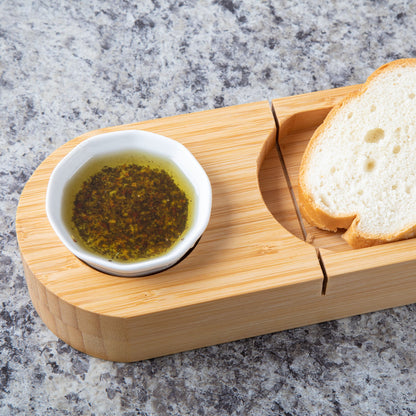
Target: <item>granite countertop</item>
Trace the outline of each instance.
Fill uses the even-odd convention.
[[[129,123],[161,117],[276,98],[363,82],[374,69],[396,58],[415,57],[416,6],[406,1],[283,1],[225,0],[179,1],[147,0],[136,2],[129,0],[52,2],[21,0],[0,2],[0,228],[0,415],[69,415],[407,415],[416,413],[416,306],[411,305],[134,363],[124,364],[105,361],[78,352],[54,336],[38,316],[30,300],[16,241],[15,212],[23,186],[40,163],[54,150],[70,139],[97,128]]]

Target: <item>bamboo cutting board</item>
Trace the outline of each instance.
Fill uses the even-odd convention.
[[[254,103],[97,130],[71,140],[51,154],[37,169],[24,188],[17,211],[16,228],[27,283],[34,306],[45,324],[60,338],[77,349],[97,357],[115,361],[135,361],[400,305],[416,302],[416,239],[352,251],[337,234],[322,232],[308,225],[301,217],[297,208],[297,174],[304,148],[314,131],[335,103],[358,86],[348,87],[274,100],[271,109],[268,102]],[[213,205],[210,223],[195,249],[182,261],[170,269],[155,275],[137,278],[121,278],[98,272],[77,259],[63,246],[49,224],[45,211],[45,195],[49,177],[56,164],[78,143],[93,135],[121,129],[142,129],[168,136],[181,142],[194,154],[209,176],[213,191]]]

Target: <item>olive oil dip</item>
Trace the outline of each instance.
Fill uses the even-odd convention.
[[[125,152],[105,157],[95,158],[84,166],[68,184],[64,192],[65,196],[63,217],[67,227],[71,230],[72,238],[87,250],[113,261],[122,262],[131,262],[163,255],[179,241],[192,222],[193,202],[193,187],[174,163],[140,153]]]

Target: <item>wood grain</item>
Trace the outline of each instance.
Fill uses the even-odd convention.
[[[277,172],[275,146],[276,128],[269,104],[261,102],[96,130],[71,140],[51,154],[37,169],[24,188],[18,207],[16,221],[17,234],[28,287],[34,306],[45,323],[56,335],[75,348],[95,356],[116,361],[134,361],[313,323],[320,318],[310,310],[318,310],[323,276],[313,247],[292,234],[300,225],[294,220],[289,231],[280,225],[271,209],[280,200],[285,202],[285,211],[295,210],[284,194],[288,192],[280,171],[278,194],[275,201],[270,193]],[[56,164],[78,143],[93,135],[121,129],[142,129],[168,136],[181,142],[194,154],[209,175],[213,190],[213,203],[211,220],[199,243],[188,257],[172,268],[155,275],[138,278],[124,278],[112,276],[94,270],[73,256],[63,245],[52,230],[45,213],[45,194],[49,177]]]
[[[24,188],[17,211],[16,228],[28,288],[34,305],[43,321],[56,335],[75,348],[97,357],[115,361],[135,361],[253,336],[416,302],[416,239],[357,250],[353,250],[336,234],[323,232],[306,224],[296,211],[297,175],[304,148],[315,130],[335,103],[358,86],[353,86],[273,100],[272,107],[278,121],[279,148],[275,148],[276,125],[268,102],[260,102],[97,130],[73,139],[51,154],[37,169]],[[45,213],[45,194],[49,177],[56,164],[76,145],[90,136],[119,129],[142,129],[165,135],[181,142],[195,155],[210,177],[213,189],[213,206],[211,220],[199,243],[188,257],[174,267],[159,274],[138,278],[124,278],[107,275],[90,268],[67,251],[52,230]],[[321,294],[325,275],[327,279],[326,294]],[[323,272],[317,259],[322,260]]]

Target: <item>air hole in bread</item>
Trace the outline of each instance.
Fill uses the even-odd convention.
[[[369,143],[376,143],[382,139],[384,138],[384,130],[380,128],[376,128],[368,131],[367,132],[365,136],[365,141]]]
[[[363,190],[359,190],[357,193],[359,194],[357,195],[361,195],[359,196],[363,195]]]
[[[370,109],[371,112],[374,112],[376,110],[376,106],[374,105],[372,105]]]
[[[335,167],[331,167],[330,172],[332,174],[334,174],[336,170],[336,168]]]
[[[392,190],[396,190],[398,186],[396,185],[398,184],[394,184],[393,186],[392,184]]]
[[[407,96],[411,99],[415,98],[415,94],[413,93],[411,93]]]
[[[353,114],[351,111],[349,114],[348,112],[347,118],[350,119],[352,118]]]
[[[364,166],[364,170],[367,172],[370,172],[374,170],[375,166],[375,160],[373,159],[367,159]]]
[[[411,192],[411,186],[407,185],[406,184],[405,191],[406,193],[410,194]]]
[[[395,145],[393,149],[393,154],[397,154],[399,153],[401,149],[400,145]]]
[[[395,129],[394,134],[395,137],[398,138],[400,137],[401,128],[399,127]]]

